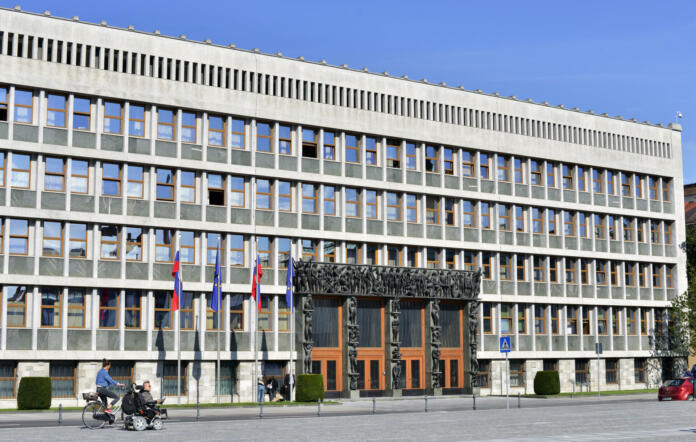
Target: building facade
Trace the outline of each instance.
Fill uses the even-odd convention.
[[[284,301],[288,257],[319,262],[482,271],[475,344],[478,363],[475,385],[465,385],[464,354],[470,350],[463,305],[440,307],[443,338],[439,357],[442,392],[502,393],[505,379],[498,337],[511,335],[511,390],[531,392],[536,370],[558,368],[564,392],[581,383],[608,389],[637,388],[656,383],[664,355],[658,341],[666,329],[665,311],[674,296],[686,287],[685,256],[678,246],[684,239],[681,129],[538,103],[326,64],[159,35],[2,8],[0,12],[0,286],[0,406],[13,406],[19,378],[36,374],[53,378],[54,403],[77,404],[79,393],[92,389],[101,358],[114,360],[112,374],[123,380],[152,380],[155,391],[187,401],[215,401],[215,360],[221,350],[220,388],[224,402],[252,400],[257,375],[282,376],[289,370],[292,312]],[[346,340],[339,328],[346,318],[345,299],[316,296],[311,370],[324,373],[327,392],[346,397]],[[387,300],[358,298],[357,315],[367,340],[358,346],[357,389],[364,395],[386,394]],[[430,304],[410,301],[400,306],[402,330],[412,332],[401,340],[402,394],[421,394],[434,386],[424,347]],[[220,321],[209,307],[217,249],[221,259],[224,305]],[[177,249],[181,255],[183,287],[180,310],[172,312],[172,262]],[[263,269],[260,311],[250,299],[252,273],[257,254]],[[182,352],[181,391],[177,392],[177,351]],[[598,365],[594,343],[604,344]]]

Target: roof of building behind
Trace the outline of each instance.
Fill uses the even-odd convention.
[[[690,202],[686,202],[685,205],[685,224],[687,225],[696,223],[696,201],[692,201]]]

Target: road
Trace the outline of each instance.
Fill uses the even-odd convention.
[[[472,410],[472,398],[429,399],[426,414],[424,399],[398,400],[377,400],[376,405],[377,413],[372,415],[372,401],[359,401],[323,406],[319,418],[316,407],[265,407],[263,420],[258,418],[258,408],[201,409],[201,421],[195,420],[195,410],[185,409],[170,410],[171,417],[162,431],[126,432],[120,424],[94,431],[83,428],[77,412],[65,413],[62,425],[57,425],[56,413],[0,413],[0,440],[33,440],[74,441],[79,439],[112,440],[123,437],[171,442],[180,440],[341,440],[618,440],[693,439],[696,435],[696,422],[690,425],[696,412],[696,402],[656,402],[654,394],[597,398],[522,399],[520,408],[505,409],[505,398],[478,398],[476,411]],[[510,403],[516,408],[517,398]]]

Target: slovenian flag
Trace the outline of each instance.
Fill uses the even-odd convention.
[[[219,255],[219,244],[216,254],[216,260],[214,277],[211,304],[211,309],[216,312],[221,309],[221,302],[222,298],[221,293],[221,281]]]
[[[294,266],[294,262],[292,258],[292,252],[290,252],[289,258],[287,275],[286,280],[286,305],[292,310],[294,309],[293,300],[293,283],[295,275]]]
[[[257,254],[256,264],[254,268],[253,274],[252,285],[252,298],[257,302],[258,310],[262,310],[261,309],[260,286],[263,273],[262,269],[258,255]]]
[[[179,306],[179,298],[181,294],[181,287],[180,268],[179,251],[177,251],[172,271],[172,275],[174,279],[174,288],[172,302],[172,311],[178,310]]]

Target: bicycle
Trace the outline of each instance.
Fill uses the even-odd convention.
[[[108,421],[111,425],[115,420],[116,412],[121,410],[121,398],[119,398],[118,402],[111,407],[111,413],[107,413],[105,407],[98,395],[96,392],[82,393],[83,399],[87,401],[87,403],[83,409],[82,415],[82,419],[85,426],[90,429],[98,429],[103,427]]]

